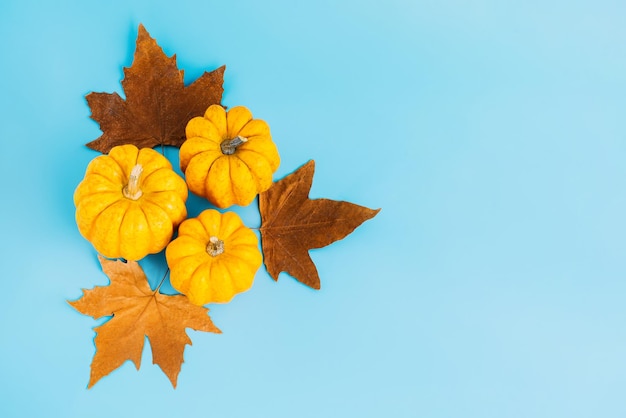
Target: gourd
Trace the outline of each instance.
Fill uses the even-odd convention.
[[[170,162],[162,155],[150,148],[139,149],[132,144],[113,147],[108,154],[96,157],[88,165],[84,179],[80,182],[74,193],[75,215],[79,231],[95,248],[99,253],[108,258],[123,258],[129,260],[139,260],[147,255],[163,250],[170,241],[174,230],[187,216],[186,203],[188,191],[185,181],[173,170]]]
[[[272,175],[279,166],[280,158],[276,147],[272,140],[269,127],[263,120],[253,119],[251,112],[243,106],[234,107],[227,112],[220,105],[211,105],[202,116],[192,118],[186,126],[186,139],[180,149],[180,166],[185,176],[190,191],[204,197],[216,207],[225,208],[235,204],[243,206],[250,204],[257,194],[266,190],[272,185]]]
[[[258,247],[258,239],[252,230],[244,226],[238,215],[233,212],[221,213],[212,209],[206,209],[196,218],[190,218],[181,223],[177,237],[167,246],[165,254],[170,271],[170,282],[176,290],[186,295],[192,303],[199,305],[229,302],[236,294],[248,290],[252,285],[255,274],[262,262],[262,257]]]

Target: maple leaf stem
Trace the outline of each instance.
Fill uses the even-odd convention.
[[[142,191],[139,187],[139,179],[142,172],[143,168],[141,164],[136,164],[132,169],[129,178],[128,184],[124,187],[123,192],[124,196],[128,199],[135,200],[139,199],[142,195]]]
[[[160,289],[160,288],[164,282],[168,274],[170,269],[169,270],[169,266],[166,270],[166,271],[160,282],[156,288],[153,294],[156,294]]]

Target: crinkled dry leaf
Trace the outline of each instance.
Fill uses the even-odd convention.
[[[212,322],[208,314],[208,309],[191,304],[185,295],[165,295],[150,289],[145,274],[137,262],[114,261],[99,257],[104,272],[110,279],[110,285],[96,287],[90,290],[84,290],[83,297],[68,303],[83,314],[91,316],[95,319],[112,315],[111,319],[95,329],[97,334],[95,338],[96,351],[91,366],[91,374],[88,387],[91,387],[103,377],[119,367],[127,360],[131,360],[139,370],[145,337],[149,338],[153,356],[153,363],[159,365],[175,388],[183,360],[183,355],[186,344],[192,344],[184,328],[217,333],[221,332]]]
[[[104,134],[86,146],[106,154],[114,145],[133,144],[140,148],[167,145],[178,147],[185,141],[185,126],[192,117],[201,116],[211,104],[220,104],[223,92],[223,80],[224,66],[210,72],[206,72],[189,86],[184,86],[182,70],[178,70],[175,55],[169,59],[142,25],[140,25],[136,45],[136,49],[132,66],[124,69],[125,76],[121,83],[127,100],[122,99],[117,93],[90,93],[86,97],[92,112],[91,118],[99,123]]]
[[[380,209],[374,210],[348,202],[325,199],[309,199],[308,195],[312,182],[314,171],[314,161],[311,160],[296,171],[272,185],[271,189],[259,195],[259,206],[262,222],[260,230],[262,237],[262,246],[264,257],[264,262],[268,272],[274,280],[278,280],[278,276],[281,271],[286,272],[304,284],[316,289],[320,289],[320,279],[316,268],[308,253],[308,249],[321,248],[345,237],[363,222],[375,216]]]

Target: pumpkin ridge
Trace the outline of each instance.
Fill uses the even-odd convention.
[[[240,276],[236,274],[239,271],[233,271],[232,268],[233,267],[231,263],[227,263],[223,261],[222,262],[224,269],[227,273],[232,279],[227,281],[231,286],[231,293],[233,293],[232,299],[236,293],[240,293],[242,291],[247,289],[242,289],[242,286],[240,286],[238,281]],[[241,264],[247,267],[248,265],[246,262]],[[251,282],[249,287],[253,286]],[[237,282],[237,286],[235,286],[235,282]],[[227,301],[226,302],[230,301],[230,299]]]
[[[148,216],[142,204],[137,201],[134,203],[135,207],[143,217],[146,221],[147,235],[145,230],[140,234],[136,234],[144,238],[140,241],[148,241],[146,245],[143,246],[145,252],[139,259],[144,257],[149,254],[152,254],[156,240],[154,231],[152,229],[152,225]],[[125,215],[132,211],[130,206],[128,211],[126,211]],[[123,243],[120,240],[120,250]],[[162,249],[160,247],[159,251]],[[146,237],[149,239],[145,239]]]
[[[102,172],[106,172],[119,178],[123,176],[123,171],[117,162],[111,158],[107,155],[100,155],[92,160],[88,165],[85,174],[85,178],[93,174],[101,174]]]
[[[187,230],[184,234],[179,233],[179,236],[185,236],[196,241],[204,248],[206,248],[207,242],[211,234],[207,230],[202,222],[197,218],[192,218],[187,221],[193,221],[193,223],[187,223],[193,226],[193,233]],[[202,236],[195,236],[196,233]],[[198,224],[200,225],[198,228]]]
[[[178,194],[174,191],[168,190],[162,190],[164,191],[159,191],[148,193],[144,195],[142,201],[148,202],[153,205],[157,207],[164,212],[165,212],[168,218],[171,222],[173,227],[178,226],[182,221],[186,219],[187,215],[185,200]],[[175,197],[176,202],[171,202],[175,205],[175,209],[182,208],[182,213],[178,216],[175,217],[174,215],[178,215],[179,211],[175,211],[171,212],[165,209],[160,201],[162,196],[167,194],[171,195]],[[182,216],[182,219],[179,217]]]
[[[207,173],[203,182],[204,190],[202,195],[206,197],[206,196],[210,195],[209,194],[208,180],[210,175],[211,170],[213,169],[217,162],[223,158],[227,158],[227,161],[229,161],[228,168],[229,166],[229,178],[230,176],[230,157],[225,155],[214,159],[209,167],[206,172]],[[213,201],[210,202],[213,203]],[[216,200],[218,199],[213,199]]]
[[[118,237],[120,237],[118,240],[118,247],[116,253],[120,255],[121,247],[122,225],[124,224],[124,220],[129,210],[129,208],[127,204],[126,210],[124,210],[123,214],[119,221],[118,225],[118,229],[117,233]]]
[[[229,234],[228,241],[232,244],[233,241],[238,242],[244,241],[244,244],[240,243],[234,245],[238,246],[241,245],[245,245],[258,246],[258,238],[251,229],[242,223],[235,229]],[[251,242],[252,240],[248,237],[254,237],[254,243]],[[245,242],[249,240],[250,242]]]
[[[251,200],[249,197],[241,193],[240,186],[242,182],[237,180],[237,181],[233,179],[233,173],[234,171],[232,165],[240,162],[241,166],[245,168],[249,177],[256,183],[256,177],[245,162],[238,157],[233,155],[234,158],[229,158],[229,174],[231,189],[235,202],[240,205],[243,203],[246,205],[250,203],[258,193],[258,188],[255,188],[255,192]]]
[[[275,171],[271,156],[268,155],[254,148],[246,147],[247,148],[241,147],[241,151],[243,151],[246,153],[252,153],[256,155],[258,159],[263,161],[263,163],[267,165],[272,175],[270,175],[270,180],[272,180],[273,174]],[[276,169],[280,164],[280,159],[276,166]]]
[[[92,176],[94,177],[98,177],[103,179],[110,183],[111,183],[112,186],[116,187],[117,185],[117,181],[112,180],[110,177],[104,175],[104,174],[97,172],[92,172],[94,173],[89,173],[89,177],[85,177],[85,179],[91,178]]]
[[[212,138],[208,136],[203,136],[204,139],[206,139],[211,142],[216,143],[219,147],[219,142],[221,142],[224,138],[219,137],[221,138],[215,140]],[[220,129],[214,121],[210,119],[204,119],[206,120],[214,126],[219,136],[220,130]]]
[[[189,252],[186,254],[180,254],[185,251],[181,251],[181,246],[186,249],[189,247],[187,246],[203,248],[207,246],[201,241],[190,235],[182,234],[178,234],[180,235],[167,246],[168,258],[170,260],[173,262],[177,262],[186,257],[190,256],[194,256],[201,253],[202,249],[198,249],[193,252]],[[177,255],[175,256],[172,255],[172,251],[175,251]]]
[[[200,254],[200,256],[204,256],[205,255],[201,252],[195,252],[193,253],[184,255],[176,260],[178,262],[180,262],[188,258],[198,257]],[[207,261],[203,259],[202,261],[198,263],[198,267],[199,266],[203,264]],[[195,268],[194,270],[190,275],[190,276],[194,274],[192,273],[195,273]]]
[[[233,247],[230,247],[232,252],[228,253],[224,253],[227,255],[227,258],[233,258],[240,262],[241,263],[247,266],[251,266],[250,260],[247,259],[243,257],[238,254],[233,254],[234,249],[239,247],[241,246],[237,246]],[[229,263],[224,263],[227,264]]]
[[[205,224],[200,218],[200,216],[197,217],[198,222],[202,227],[207,237],[210,239],[210,237],[216,235],[214,234],[208,230]],[[219,219],[218,231],[221,226],[222,220],[221,216],[217,218]],[[203,240],[202,243],[204,247],[206,247],[208,243]],[[217,237],[222,240],[225,238],[223,237]]]
[[[195,268],[193,272],[187,277],[182,280],[177,284],[172,283],[172,286],[182,293],[186,295],[189,291],[190,286],[191,282],[191,277],[199,267],[202,263],[199,263]],[[178,264],[184,260],[191,257],[195,257],[196,254],[190,254],[179,258],[174,261]],[[170,281],[172,275],[170,273]]]
[[[280,156],[276,145],[271,136],[264,137],[260,136],[254,136],[249,138],[249,141],[240,147],[243,150],[254,152],[263,157],[268,163],[271,168],[272,173],[275,172],[280,165]]]
[[[153,229],[154,225],[150,222],[150,218],[146,212],[144,205],[149,205],[154,206],[150,210],[155,212],[159,211],[164,214],[166,219],[171,220],[169,216],[166,211],[157,205],[150,201],[145,199],[140,203],[138,204],[139,208],[143,215],[146,219],[146,225],[147,223],[149,233],[151,238],[149,248],[149,252],[154,247],[155,241],[159,241],[157,235]],[[173,224],[172,227],[173,230]]]
[[[243,136],[249,137],[256,136],[271,136],[271,131],[269,125],[265,120],[261,119],[254,119],[254,118],[249,121],[242,127],[238,133],[240,135],[244,134]],[[252,132],[247,132],[251,130]],[[253,135],[249,134],[252,133]]]
[[[236,137],[241,131],[249,122],[253,120],[253,115],[247,107],[243,106],[235,106],[226,112],[226,135],[232,138]]]
[[[137,163],[139,151],[138,147],[134,145],[126,144],[128,145],[122,145],[116,150],[111,150],[115,151],[113,156],[110,150],[108,155],[120,168],[122,174],[122,178],[124,182],[128,182],[132,169]],[[128,158],[129,156],[124,149],[130,149],[134,147],[134,158]]]
[[[97,217],[93,222],[92,225],[96,225],[97,224],[97,220],[100,219],[101,215],[102,215],[112,208],[116,204],[124,205],[126,207],[124,207],[122,219],[123,219],[125,215],[128,210],[128,202],[124,199],[119,199],[113,204],[108,206],[107,209],[101,211]],[[121,226],[121,220],[116,220],[118,229],[118,233],[117,235],[118,239],[117,246],[115,253],[115,254],[119,254],[120,247],[119,230]],[[119,258],[119,256],[115,256],[115,258]]]
[[[219,144],[223,139],[220,134],[220,130],[218,126],[210,119],[208,119],[202,116],[198,116],[197,118],[202,119],[210,124],[215,130],[215,132],[202,132],[202,135],[199,135],[199,132],[192,132],[192,134],[197,134],[194,136],[187,136],[186,127],[185,130],[185,135],[187,139],[199,138],[207,142],[217,144],[219,147]],[[193,118],[192,118],[187,124],[188,126],[191,121]]]
[[[172,168],[160,167],[158,169],[152,170],[146,175],[142,177],[142,182],[141,180],[142,185],[151,177],[156,173],[164,170],[168,171]]]
[[[86,196],[93,196],[101,194],[114,194],[119,195],[119,191],[117,190],[104,190],[95,192],[84,195]],[[118,196],[118,197],[113,203],[118,202],[116,201],[120,200],[120,196]]]
[[[223,137],[227,134],[227,114],[226,109],[222,106],[218,104],[214,104],[209,106],[205,112],[202,117],[211,122],[217,128],[217,132]]]
[[[189,276],[186,281],[190,284],[187,288],[187,293],[190,292],[192,283],[196,283],[200,281],[202,280],[194,279],[194,277],[198,271],[206,265],[206,267],[209,273],[207,277],[211,277],[211,273],[213,268],[213,264],[212,261],[205,261],[200,263],[199,263],[194,270]],[[202,298],[200,299],[206,299],[206,297]],[[204,292],[206,293],[206,289]],[[203,295],[200,296],[204,296],[204,293]],[[200,279],[202,278],[201,276]]]
[[[255,183],[256,188],[257,192],[262,190],[261,180],[259,177],[255,172],[245,160],[238,156],[237,157],[248,170],[250,173]],[[264,156],[263,159],[265,159]]]
[[[225,303],[230,301],[239,292],[235,292],[234,289],[233,280],[223,280],[227,277],[223,275],[219,277],[219,280],[212,281],[210,287],[213,298],[211,299],[218,303]],[[230,275],[230,271],[228,270],[227,263],[224,263],[223,260],[216,259],[215,263],[225,270],[227,275]],[[226,292],[232,296],[224,301],[221,297],[226,289],[230,292]],[[219,300],[214,296],[216,295],[220,296]],[[210,272],[213,273],[213,265]]]
[[[193,156],[198,156],[202,154],[213,153],[218,153],[218,151],[216,150],[208,149],[200,152]],[[215,158],[214,158],[209,167],[210,170],[210,168],[218,159],[223,157],[223,154],[219,153],[222,155],[219,155]],[[208,169],[207,172],[208,174]]]
[[[172,169],[172,165],[170,161],[162,154],[152,148],[144,148],[139,150],[135,164],[135,165],[139,164],[143,167],[144,171],[153,172],[163,168]],[[160,142],[158,138],[154,137],[154,140]]]
[[[179,198],[180,198],[180,194],[176,193],[176,191],[174,190],[160,190],[156,191],[147,193],[143,196],[142,197],[142,201],[145,200],[149,201],[153,204],[158,205],[154,200],[154,198],[158,198],[162,195],[169,194],[171,194]]]
[[[219,227],[219,231],[217,235],[219,235],[220,239],[230,242],[233,235],[237,234],[240,229],[245,228],[241,219],[235,212],[228,211],[223,213],[221,217],[221,223]],[[234,224],[234,227],[231,225]]]
[[[252,140],[251,139],[248,143],[244,144],[241,146],[241,150],[254,153],[261,157],[269,163],[269,159],[265,153],[263,153],[256,149],[251,146],[244,147],[243,145],[249,144]],[[255,144],[250,144],[253,145]]]
[[[118,199],[114,201],[98,212],[97,214],[92,220],[90,224],[89,234],[89,237],[91,237],[97,221],[104,212],[114,205],[120,202],[121,199],[118,198]],[[88,239],[91,240],[91,238]]]
[[[161,192],[177,192],[179,188],[180,184],[177,185],[178,177],[184,184],[184,181],[173,169],[165,167],[160,167],[144,176],[142,180],[142,190],[144,193],[144,195],[156,193]],[[160,184],[161,187],[157,190],[151,190],[145,191],[146,184],[150,182],[152,177],[157,175],[161,175],[166,174],[166,178],[163,180],[167,180],[173,188],[164,188],[162,184]],[[147,187],[150,189],[152,187]]]
[[[193,142],[197,143],[197,149],[198,151],[193,154],[196,155],[202,152],[210,151],[212,150],[219,151],[221,142],[222,140],[213,139],[205,137],[199,136],[195,136],[190,138],[185,141],[190,141],[191,144],[194,145]]]
[[[235,191],[235,185],[233,179],[233,172],[232,168],[233,160],[234,158],[227,157],[228,159],[228,170],[229,170],[228,174],[231,192],[232,196],[233,196],[235,201],[239,201],[238,195]]]
[[[209,173],[216,162],[217,160],[221,158],[221,156],[217,156],[219,157],[213,159],[209,165],[206,171],[206,174],[202,182],[202,191],[201,196],[206,196],[207,194],[207,181],[209,174]],[[206,150],[196,154],[192,157],[190,159],[188,163],[187,168],[188,168],[191,163],[196,157],[206,153],[211,151],[210,150]]]

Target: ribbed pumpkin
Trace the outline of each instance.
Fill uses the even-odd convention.
[[[173,170],[170,162],[161,154],[150,148],[139,149],[132,144],[113,147],[107,155],[98,156],[89,163],[85,176],[75,191],[76,220],[80,233],[105,257],[138,260],[150,254],[162,251],[170,241],[175,227],[186,218],[187,214],[185,203],[188,195],[188,190],[184,180]]]
[[[192,303],[199,305],[228,302],[238,293],[248,290],[252,285],[255,274],[262,262],[262,257],[258,247],[258,239],[252,230],[244,226],[238,215],[233,212],[221,213],[212,209],[207,209],[196,218],[187,219],[179,226],[178,235],[166,248],[166,258],[170,271],[170,280],[173,287],[188,297]]]
[[[204,116],[191,119],[186,126],[186,140],[180,148],[180,164],[190,190],[194,193],[205,198],[218,208],[225,208],[235,204],[243,206],[250,204],[257,194],[266,190],[272,185],[272,175],[279,166],[280,158],[276,147],[272,140],[269,127],[266,122],[253,118],[251,112],[243,106],[234,107],[227,112],[220,105],[212,105],[206,111]]]

